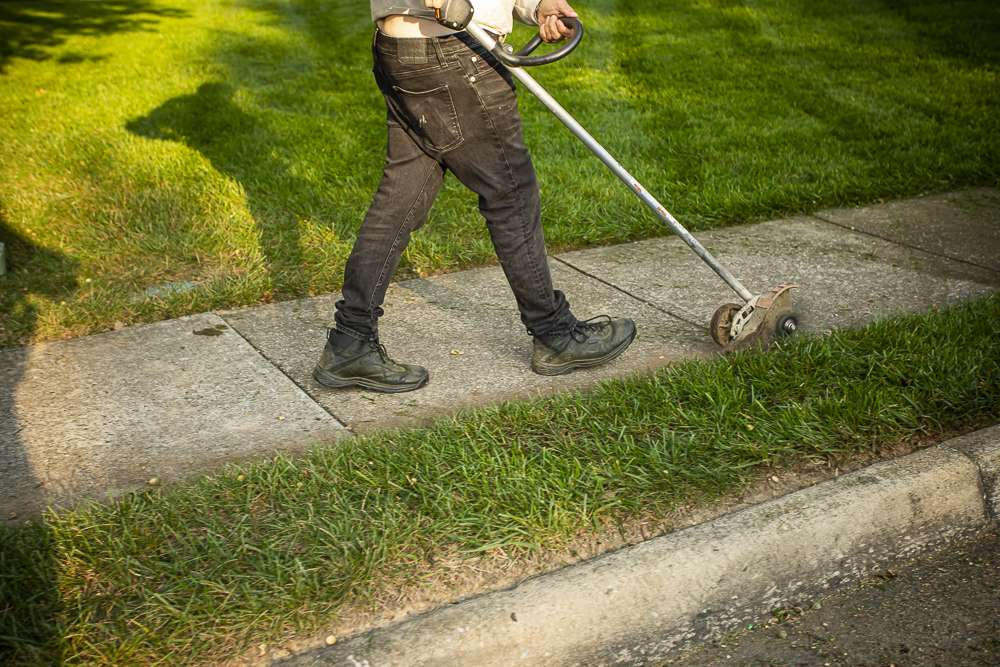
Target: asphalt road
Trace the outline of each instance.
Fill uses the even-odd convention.
[[[857,587],[841,591],[801,609],[784,610],[768,622],[696,648],[666,664],[676,667],[738,666],[923,667],[1000,667],[1000,528],[995,527],[975,541],[954,545],[949,549],[879,574]]]

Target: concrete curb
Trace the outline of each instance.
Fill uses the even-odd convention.
[[[828,589],[853,582],[874,571],[984,528],[996,514],[1000,497],[1000,425],[895,460],[883,462],[739,512],[523,582],[512,589],[481,596],[284,660],[283,665],[403,666],[432,665],[645,665],[659,662],[679,647],[715,636],[761,618],[777,607],[794,606]]]
[[[970,457],[979,467],[983,495],[988,515],[992,520],[1000,520],[1000,445],[1000,425],[985,429],[948,441],[945,445]]]

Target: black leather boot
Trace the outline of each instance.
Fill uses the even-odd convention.
[[[613,319],[607,316],[600,316],[586,321],[577,322],[573,328],[567,331],[548,334],[535,337],[531,365],[532,371],[544,375],[557,375],[567,373],[577,369],[594,367],[605,363],[615,358],[624,352],[636,336],[636,327],[631,319]]]
[[[336,388],[357,386],[379,392],[398,393],[415,390],[425,385],[429,378],[428,370],[420,366],[396,363],[388,355],[384,346],[380,344],[376,334],[366,337],[353,332],[330,330],[327,343],[313,372],[314,379],[325,387]]]

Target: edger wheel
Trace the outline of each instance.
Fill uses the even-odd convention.
[[[712,316],[709,328],[710,335],[717,344],[724,347],[730,343],[730,329],[734,316],[741,308],[738,304],[726,303],[719,307]]]

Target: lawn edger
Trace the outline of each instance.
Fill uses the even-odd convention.
[[[441,25],[456,30],[465,30],[488,50],[620,179],[710,267],[715,271],[740,298],[744,304],[726,303],[719,307],[710,319],[709,334],[726,351],[755,347],[767,347],[777,338],[795,333],[799,318],[793,310],[791,292],[798,285],[782,284],[762,294],[754,295],[666,210],[664,206],[654,197],[553,98],[522,68],[553,63],[565,57],[579,45],[584,33],[583,24],[575,17],[561,17],[562,22],[575,31],[566,44],[544,55],[530,56],[543,42],[537,34],[519,52],[500,41],[473,20],[474,10],[469,0],[446,0],[442,8],[433,10],[433,16]]]

